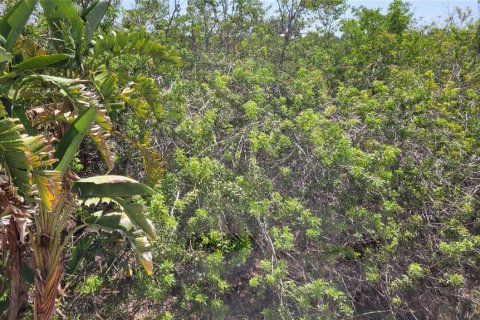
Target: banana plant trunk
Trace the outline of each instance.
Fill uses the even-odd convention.
[[[21,270],[21,249],[19,245],[19,235],[13,215],[7,228],[7,240],[9,252],[9,268],[11,288],[10,296],[9,309],[8,320],[16,320],[21,306],[21,293],[22,289]]]
[[[48,241],[45,237],[41,237],[40,242],[36,248],[36,258],[40,257],[40,261],[36,265],[35,284],[34,307],[34,320],[50,320],[55,312],[56,300],[59,294],[59,287],[64,275],[62,256],[61,252],[55,252],[60,249],[59,246],[54,244],[55,240]]]
[[[53,210],[47,210],[45,207],[41,206],[35,222],[36,228],[36,232],[32,246],[35,265],[35,283],[34,306],[34,320],[50,320],[55,312],[56,304],[56,300],[59,295],[59,287],[64,275],[62,235],[65,229],[65,224],[69,215],[68,204],[73,202],[64,201],[68,198],[64,197],[60,204],[56,206]]]

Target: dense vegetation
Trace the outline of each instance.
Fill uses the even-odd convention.
[[[0,107],[0,206],[3,212],[0,290],[0,308],[6,311],[13,292],[20,296],[19,318],[32,319],[46,275],[58,274],[50,285],[59,283],[55,317],[67,319],[479,319],[480,309],[480,22],[459,11],[442,26],[417,24],[407,3],[394,0],[386,13],[361,7],[346,19],[347,5],[341,0],[279,0],[267,11],[259,0],[193,0],[170,5],[162,0],[136,0],[134,9],[122,10],[119,2],[65,1],[7,0],[0,25]],[[25,26],[13,25],[7,13],[19,6],[31,7],[32,15]],[[47,250],[64,243],[50,269],[42,269],[36,253]],[[63,224],[52,226],[34,220],[25,239],[19,234],[27,219],[50,214]],[[22,270],[20,281],[12,270],[13,246]],[[42,227],[59,239],[45,244]],[[12,151],[28,165],[18,167],[11,160]],[[20,292],[13,290],[14,279],[22,282]],[[77,179],[108,174],[103,180]],[[60,191],[43,186],[45,178]],[[12,146],[12,130],[21,148]],[[145,184],[119,177],[128,176]]]

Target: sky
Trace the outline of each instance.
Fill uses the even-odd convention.
[[[411,8],[414,13],[414,17],[421,22],[428,24],[432,22],[441,23],[449,16],[455,12],[455,7],[458,7],[465,11],[468,8],[472,9],[472,16],[476,18],[480,18],[478,1],[474,0],[410,0]],[[364,5],[369,8],[382,8],[382,11],[386,11],[390,2],[389,0],[348,0],[349,4],[356,6]]]
[[[407,0],[410,4],[416,20],[421,24],[429,24],[433,22],[441,25],[447,17],[455,12],[455,7],[458,7],[465,11],[468,8],[472,9],[472,16],[475,18],[480,18],[480,12],[479,5],[477,0]],[[347,3],[352,6],[357,7],[362,5],[368,8],[380,8],[385,13],[391,1],[389,0],[347,0]],[[130,8],[134,5],[134,0],[123,0],[123,4],[126,8]],[[264,0],[265,6],[275,4],[275,0]]]
[[[455,12],[455,7],[461,8],[462,10],[471,9],[473,18],[480,18],[480,9],[479,0],[407,0],[410,4],[415,18],[419,24],[429,24],[433,22],[442,25],[447,17]],[[368,8],[379,8],[385,13],[391,0],[347,0],[347,3],[352,6],[357,7],[362,5]],[[134,4],[135,0],[122,0],[124,8],[132,8]],[[271,5],[275,6],[275,0],[263,0],[266,6]],[[186,0],[180,0],[180,2],[186,3]],[[1,4],[2,0],[0,0],[0,8]]]

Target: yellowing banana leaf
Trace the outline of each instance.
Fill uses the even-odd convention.
[[[141,263],[148,275],[153,275],[153,270],[154,268],[152,255],[150,251],[146,252],[144,252],[140,253],[139,258]]]
[[[46,209],[50,211],[55,208],[59,201],[62,190],[62,173],[58,171],[48,170],[35,170],[33,175],[34,179],[34,183],[36,184],[40,197]]]
[[[95,144],[101,155],[103,159],[107,165],[109,170],[111,170],[114,168],[115,160],[115,156],[110,146],[109,141],[110,134],[102,129],[99,125],[93,125],[88,134],[90,138]]]
[[[135,249],[137,250],[139,255],[139,259],[141,263],[148,275],[152,275],[154,266],[153,265],[153,260],[152,255],[150,250],[151,246],[150,243],[144,233],[140,231],[136,231],[127,235],[127,236]]]

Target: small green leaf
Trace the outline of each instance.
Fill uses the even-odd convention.
[[[13,59],[13,55],[5,50],[3,47],[0,47],[0,63],[7,62]]]
[[[93,236],[91,234],[87,234],[79,239],[75,244],[71,254],[70,259],[67,266],[67,274],[74,274],[80,264],[85,257],[90,251],[92,247],[93,240]]]

